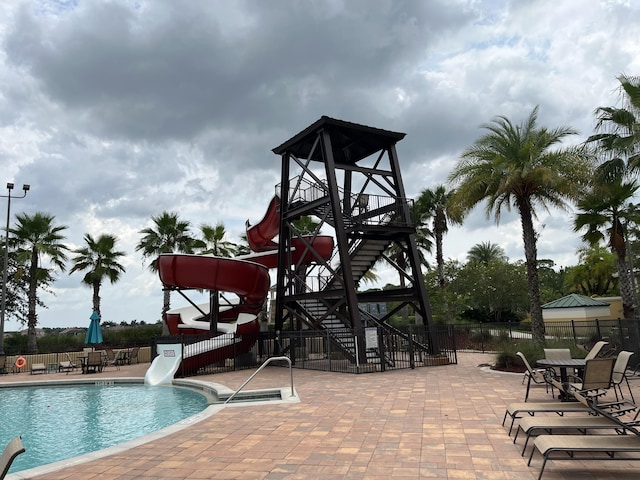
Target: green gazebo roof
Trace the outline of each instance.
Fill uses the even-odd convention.
[[[581,295],[577,294],[569,294],[569,295],[542,305],[542,309],[559,308],[577,308],[610,306],[609,302],[604,301]]]

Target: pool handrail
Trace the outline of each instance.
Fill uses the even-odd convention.
[[[273,361],[280,361],[284,360],[288,362],[289,365],[290,379],[291,397],[295,397],[293,381],[292,363],[289,357],[285,356],[280,356],[276,357],[271,357],[267,358],[263,364],[240,386],[230,397],[226,399],[223,405],[225,405],[233,399],[254,377],[266,366]]]

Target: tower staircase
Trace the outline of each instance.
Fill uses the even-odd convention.
[[[422,276],[415,238],[415,225],[411,218],[412,202],[405,197],[394,144],[405,135],[329,118],[323,118],[275,149],[274,153],[282,155],[282,180],[278,188],[281,201],[276,307],[276,330],[282,331],[286,323],[291,331],[305,327],[326,331],[333,351],[338,350],[349,360],[358,364],[381,362],[376,351],[378,346],[366,345],[364,328],[374,326],[403,335],[386,321],[403,307],[411,306],[422,318],[425,325],[431,326],[431,314]],[[299,236],[294,222],[305,215],[319,221],[312,235],[331,233],[337,241],[333,257],[312,265],[297,265],[287,260],[287,249],[293,237]],[[358,287],[365,282],[366,274],[381,260],[397,272],[405,287],[386,291],[360,292]],[[358,307],[360,302],[395,302],[399,305],[380,320]],[[392,247],[400,253],[406,265],[401,265],[386,252]],[[418,345],[423,351],[433,353],[434,345]],[[321,173],[316,162],[323,164],[325,172]],[[312,251],[311,241],[306,247]]]

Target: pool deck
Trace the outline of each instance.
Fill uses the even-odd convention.
[[[413,480],[419,478],[459,479],[536,479],[542,460],[536,455],[530,468],[520,454],[523,438],[515,446],[501,423],[507,403],[523,400],[525,388],[521,383],[522,375],[493,372],[479,366],[494,362],[493,354],[459,353],[458,364],[360,375],[294,370],[294,384],[301,403],[274,405],[228,406],[210,417],[172,434],[114,454],[35,477],[42,480],[135,479],[376,479]],[[548,463],[543,478],[547,480],[571,479],[628,480],[640,478],[640,462],[620,460],[613,462],[576,461]],[[0,376],[0,382],[66,379],[70,378],[143,377],[149,364],[124,366],[118,371],[112,367],[99,374],[82,375],[78,372],[35,375],[23,374]],[[289,387],[289,370],[281,367],[267,367],[245,389]],[[252,369],[191,378],[215,382],[235,390],[252,374]],[[552,399],[543,388],[531,388],[530,401]],[[640,400],[640,377],[633,377],[631,383],[634,394]]]

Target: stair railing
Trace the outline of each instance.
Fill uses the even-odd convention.
[[[277,357],[271,357],[266,360],[244,383],[222,404],[225,405],[233,399],[254,377],[264,368],[273,361],[287,361],[289,365],[290,379],[291,397],[295,397],[293,381],[292,363],[289,357],[285,356],[279,356]]]

